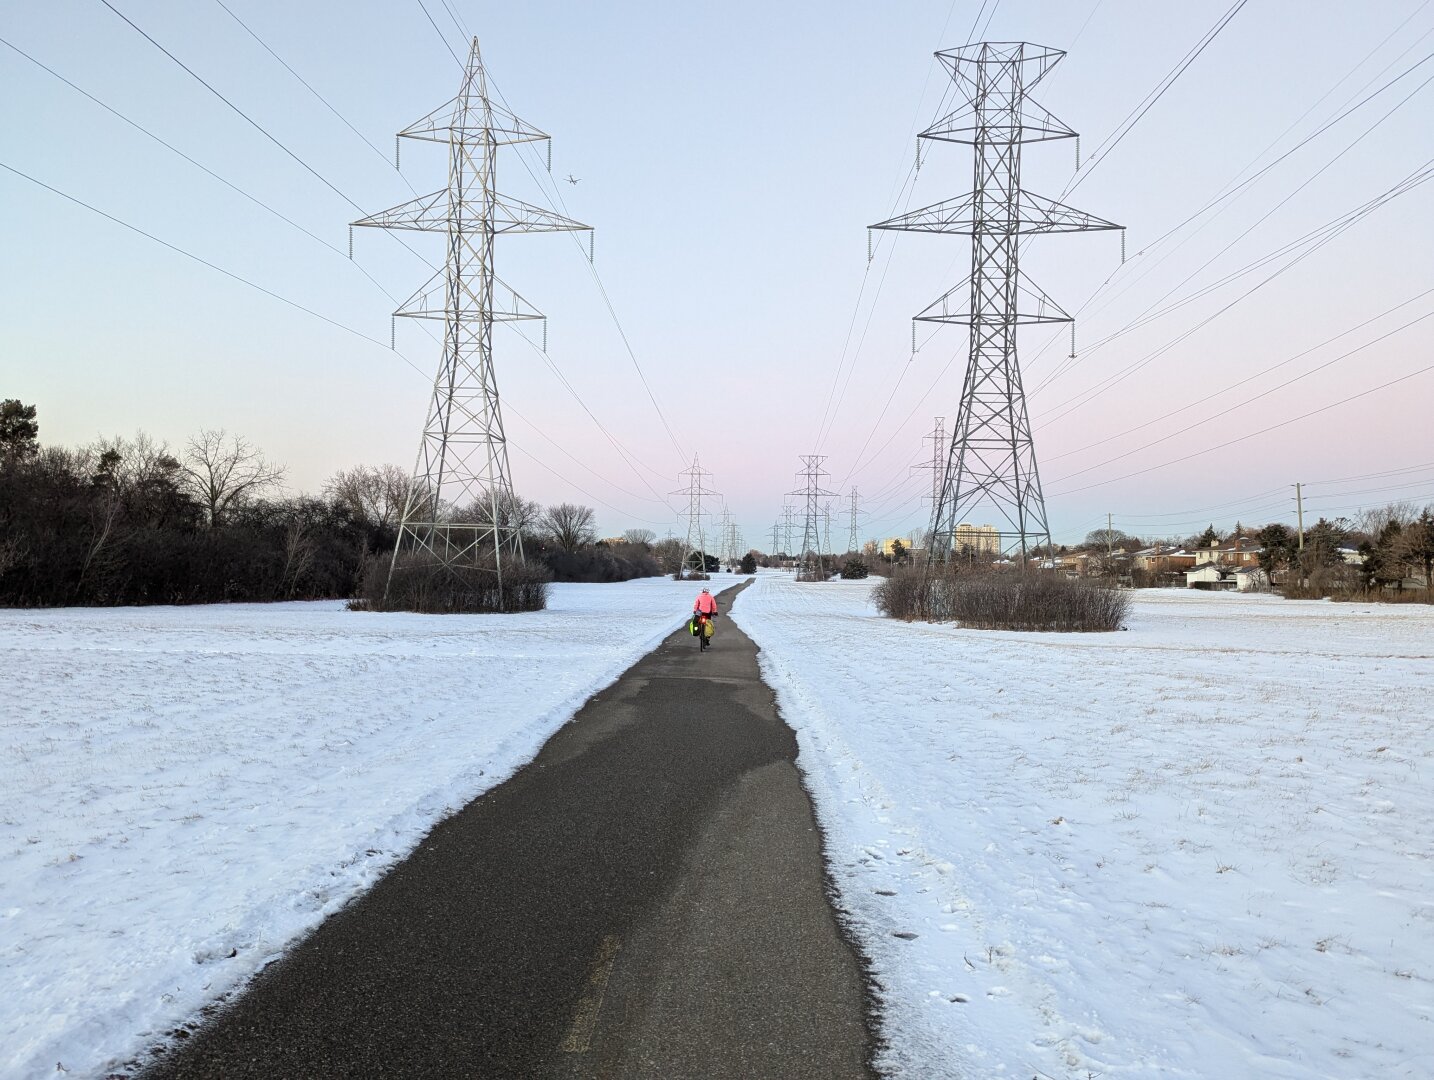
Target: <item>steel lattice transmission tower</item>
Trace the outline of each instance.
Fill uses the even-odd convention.
[[[818,580],[825,580],[825,559],[820,549],[822,545],[821,523],[826,508],[823,499],[834,497],[838,494],[821,487],[821,480],[829,474],[820,468],[827,455],[800,455],[804,467],[797,475],[797,479],[804,485],[788,495],[802,497],[804,504],[804,518],[803,537],[797,563],[798,578],[805,574]]]
[[[783,527],[784,541],[783,552],[790,560],[792,556],[792,539],[795,525],[794,520],[795,511],[791,503],[784,503],[783,510]]]
[[[1026,143],[1077,137],[1076,133],[1027,96],[1065,53],[1025,42],[986,42],[936,53],[966,102],[918,135],[921,139],[970,144],[974,147],[974,184],[971,193],[883,221],[871,228],[966,235],[972,238],[971,275],[915,316],[915,321],[969,326],[969,356],[962,396],[933,511],[928,547],[934,559],[944,560],[952,551],[956,526],[975,505],[988,503],[1007,525],[999,530],[1004,551],[1026,554],[1031,547],[1051,542],[1017,357],[1017,326],[1069,322],[1071,317],[1019,271],[1020,239],[1026,234],[1121,229],[1118,225],[1020,188],[1021,147]]]
[[[399,132],[398,137],[448,145],[448,183],[445,188],[352,223],[357,226],[444,233],[446,240],[444,267],[393,314],[402,317],[440,321],[444,326],[443,349],[395,549],[394,564],[403,550],[425,553],[447,566],[493,569],[501,587],[504,563],[523,558],[521,535],[512,512],[513,490],[493,359],[492,324],[546,318],[494,273],[495,237],[516,233],[590,230],[586,224],[497,193],[495,182],[498,147],[548,140],[549,136],[490,101],[478,40],[474,38],[458,96]]]
[[[847,550],[850,553],[859,553],[859,519],[868,512],[859,508],[859,492],[854,486],[850,493],[850,508],[845,512],[849,518],[849,534]]]
[[[682,513],[687,519],[687,533],[682,561],[678,574],[707,576],[706,560],[707,556],[704,517],[706,513],[702,508],[703,497],[717,497],[720,493],[705,486],[705,479],[711,477],[711,473],[701,468],[698,456],[694,455],[693,465],[679,475],[687,480],[687,486],[669,494],[687,496],[687,505]],[[696,569],[689,574],[689,561],[694,553],[699,557]]]

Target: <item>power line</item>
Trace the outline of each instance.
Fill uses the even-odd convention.
[[[337,328],[362,339],[387,348],[388,344],[352,328],[197,255],[123,220],[42,181],[0,160],[0,167],[17,176],[66,200],[193,261]]]
[[[1296,266],[1384,205],[1434,177],[1434,158],[1384,193],[1272,254],[1264,257],[1218,284],[1224,284],[1310,241],[1310,246],[1225,305],[1161,346],[1092,386],[1053,407],[1055,415],[1047,418],[1046,423],[1056,423],[1098,394],[1109,389],[1162,356]],[[1040,392],[1039,386],[1032,396]]]
[[[1330,129],[1339,122],[1367,104],[1416,70],[1434,56],[1431,54],[1406,70],[1357,103],[1341,112],[1284,153],[1244,181],[1233,187],[1228,182],[1222,191],[1200,208],[1184,220],[1142,247],[1132,258],[1132,262],[1149,254],[1160,246],[1163,242],[1214,207],[1234,198],[1248,189],[1255,183],[1294,153]],[[1189,234],[1174,248],[1160,259],[1140,272],[1121,289],[1096,310],[1098,312],[1108,306],[1113,302],[1151,274],[1186,243],[1211,223],[1213,218],[1207,220],[1193,232]],[[1052,372],[1045,376],[1032,392],[1033,396],[1038,394],[1050,384],[1060,378],[1069,371],[1074,369],[1076,365],[1075,358],[1071,357],[1062,361]],[[1076,310],[1077,317],[1083,314],[1097,296],[1105,290],[1120,274],[1120,267],[1113,274],[1100,284],[1096,288]],[[1130,329],[1130,323],[1127,326],[1096,343],[1082,350],[1082,359],[1086,358],[1108,341]],[[1263,150],[1249,163],[1240,172],[1245,171],[1278,143],[1300,120],[1296,120]],[[1141,318],[1153,308],[1174,293],[1181,285],[1176,285],[1144,310],[1137,319]],[[1379,46],[1358,63],[1337,82],[1335,86],[1344,81],[1356,70],[1372,56]],[[1040,357],[1048,350],[1055,338],[1053,338],[1040,348],[1032,358],[1032,363],[1039,361]],[[1238,235],[1235,242],[1245,237],[1253,230],[1254,226],[1250,226]],[[1344,154],[1351,147],[1345,147],[1331,162]],[[1321,96],[1321,100],[1334,90],[1333,86]],[[1399,105],[1405,104],[1413,94],[1409,94]],[[1376,124],[1380,123],[1396,110],[1392,110]],[[1222,249],[1228,251],[1234,242]],[[1284,204],[1291,196],[1287,196],[1280,205]],[[1357,142],[1365,136],[1361,134],[1355,141]],[[1190,275],[1184,280],[1187,281],[1195,275]],[[1431,31],[1426,32],[1421,38],[1427,36]],[[1313,110],[1312,106],[1304,115]],[[1371,129],[1365,127],[1364,133]],[[1386,65],[1385,71],[1391,65]],[[1370,84],[1366,82],[1365,89]],[[1227,204],[1224,209],[1229,209]],[[1224,212],[1223,208],[1220,213]]]
[[[39,60],[4,38],[0,38],[0,42],[87,99],[259,207],[342,258],[352,265],[395,303],[397,299],[364,267],[346,256],[342,250],[290,218],[274,207],[206,166],[149,129],[85,90]]]
[[[1162,422],[1200,405],[1232,392],[1331,343],[1379,320],[1392,313],[1433,293],[1432,287],[1366,320],[1298,353],[1204,397],[1121,432],[1047,458],[1048,462],[1075,455],[1116,440]],[[1248,400],[1253,401],[1278,389],[1282,389],[1350,355],[1346,353]],[[1365,348],[1428,317],[1427,314],[1361,347]]]
[[[358,210],[363,209],[298,155],[187,65],[116,8],[109,0],[99,0],[110,10],[232,110],[266,138],[342,199]]]
[[[413,370],[427,379],[428,375],[403,353],[391,349],[389,344],[319,312],[163,239],[44,182],[0,160],[0,167],[31,183],[190,260],[347,333],[394,353]],[[596,476],[620,490],[625,490],[613,481],[589,469]],[[574,488],[593,499],[597,498],[573,484]],[[555,441],[548,439],[559,450],[567,454]],[[561,474],[544,465],[550,471],[562,478]],[[613,509],[619,509],[604,501],[597,499]]]
[[[1090,174],[1118,145],[1174,84],[1189,66],[1199,57],[1246,4],[1249,0],[1238,0],[1193,49],[1121,123],[1114,132],[1099,144],[1080,173],[1064,190],[1063,195],[1073,192]]]
[[[1280,422],[1166,462],[1109,479],[1056,493],[1066,495],[1088,490],[1142,475],[1185,462],[1248,440],[1361,399],[1434,370],[1434,363],[1356,394],[1349,395],[1334,402]]]
[[[287,62],[262,38],[221,0],[214,0],[220,7],[311,94],[374,152],[386,165],[390,164],[387,155],[374,144],[327,99],[321,94]],[[417,191],[409,184],[410,189],[416,195]]]
[[[243,119],[328,188],[355,209],[362,213],[362,207],[223,94],[121,12],[108,0],[99,0],[110,10]],[[398,236],[393,236],[395,240],[432,269],[437,268]]]
[[[423,0],[417,0],[418,4],[424,15],[460,69],[464,67],[463,62],[452,48],[445,36],[434,20]]]
[[[1152,314],[1152,310],[1236,245],[1387,120],[1434,78],[1432,74],[1370,126],[1366,126],[1356,138],[1223,248],[1145,309],[1130,323],[1084,350],[1084,358],[1114,339],[1142,326],[1228,283],[1306,240],[1319,235],[1324,229],[1339,227],[1339,232],[1359,218],[1345,222],[1345,215],[1219,281],[1203,287],[1187,297]],[[1386,201],[1409,190],[1405,185],[1415,186],[1422,182],[1417,171],[1398,185],[1352,213],[1361,217],[1383,206]],[[1032,394],[1037,393],[1076,365],[1073,356],[1045,378]]]

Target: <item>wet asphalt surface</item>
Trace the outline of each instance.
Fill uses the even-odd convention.
[[[797,748],[756,668],[756,648],[724,617],[706,654],[683,629],[590,701],[521,772],[437,826],[408,859],[265,971],[243,993],[191,1036],[176,1041],[142,1073],[143,1078],[458,1077],[652,1078],[725,1077],[831,1080],[870,1076],[870,1002],[859,959],[840,931],[825,891],[819,835],[794,765]],[[735,592],[721,597],[724,615]]]

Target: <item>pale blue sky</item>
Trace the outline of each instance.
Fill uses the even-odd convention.
[[[889,216],[914,154],[913,127],[930,122],[947,83],[930,53],[965,42],[981,3],[795,4],[530,3],[498,6],[450,0],[515,111],[554,136],[553,171],[569,213],[596,226],[596,264],[654,392],[687,451],[696,448],[750,542],[764,547],[803,452],[828,453],[831,486],[873,497],[863,536],[898,534],[925,523],[924,478],[910,473],[936,414],[954,420],[966,347],[964,330],[943,330],[911,358],[909,318],[965,275],[965,238],[887,235],[867,276],[865,225]],[[340,250],[328,251],[0,45],[0,161],[359,332],[372,343],[252,290],[0,170],[0,393],[38,404],[45,442],[76,443],[142,429],[173,444],[207,426],[240,431],[288,466],[294,490],[316,491],[335,469],[362,462],[411,464],[438,349],[415,325],[399,324],[397,345],[418,371],[388,350],[389,313],[430,271],[386,234],[360,231],[354,266],[344,256],[355,209],[216,99],[96,0],[58,0],[0,11],[1,36]],[[1139,449],[1434,310],[1432,294],[1241,387],[1227,388],[1434,287],[1434,185],[1423,184],[1372,214],[1118,383],[1085,400],[1108,377],[1164,348],[1289,261],[1288,257],[1093,349],[1046,387],[1069,350],[1066,332],[1026,332],[1021,348],[1051,522],[1057,539],[1076,539],[1113,512],[1118,527],[1158,536],[1288,515],[1292,482],[1309,481],[1312,512],[1404,497],[1434,500],[1433,371],[1218,451],[1199,452],[1434,365],[1434,317],[1194,430]],[[1131,256],[1186,219],[1250,165],[1264,165],[1350,105],[1434,53],[1434,6],[1414,0],[1362,4],[1253,0],[1068,198],[1074,205],[1128,226]],[[1432,58],[1211,214],[1121,267],[1115,234],[1036,237],[1022,264],[1049,294],[1073,311],[1114,273],[1077,324],[1083,349],[1389,190],[1434,157]],[[502,330],[499,357],[518,490],[545,503],[569,498],[596,504],[603,529],[677,526],[663,502],[685,464],[659,425],[576,244],[561,235],[504,240],[498,272],[550,315],[549,357],[607,429],[643,463],[630,469],[532,349]],[[401,177],[288,74],[213,0],[111,1],[369,213],[443,184],[442,150],[407,143]],[[320,4],[225,3],[387,156],[393,132],[453,95],[460,73],[417,2]],[[1079,132],[1087,160],[1231,5],[1227,3],[1002,0],[983,35],[1070,50],[1034,97]],[[929,148],[910,206],[960,195],[970,187],[970,149],[944,144]],[[1026,148],[1025,186],[1054,197],[1072,181],[1073,147],[1065,141]],[[515,156],[504,164],[499,186],[522,199],[552,201]],[[857,360],[830,429],[817,443],[824,408],[842,357]],[[441,0],[424,0],[456,52],[465,47]],[[1126,430],[1213,394],[1213,400],[1125,436]],[[404,235],[432,260],[438,239]],[[1398,476],[1322,483],[1403,468]]]

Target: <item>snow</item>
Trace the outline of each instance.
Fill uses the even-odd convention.
[[[878,1063],[894,1077],[1186,1077],[1434,1077],[1434,726],[1434,607],[1288,602],[1275,597],[1157,591],[1136,593],[1127,632],[1095,635],[1000,633],[883,620],[870,605],[871,582],[800,584],[773,572],[738,597],[733,618],[761,646],[761,666],[801,744],[799,763],[815,800],[840,901],[880,983],[888,1046]]]
[[[99,1075],[152,1044],[218,996],[236,987],[380,876],[440,819],[513,773],[586,701],[680,624],[696,592],[692,583],[647,579],[616,585],[555,585],[547,611],[513,616],[431,616],[351,613],[333,603],[0,612],[0,889],[0,1076]]]

